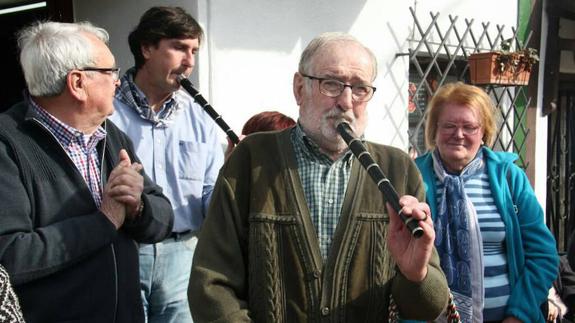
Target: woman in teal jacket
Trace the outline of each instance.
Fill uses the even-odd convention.
[[[492,143],[496,129],[493,104],[485,92],[477,87],[460,83],[453,83],[440,88],[430,103],[426,128],[426,141],[429,152],[415,160],[426,185],[426,196],[432,212],[436,234],[435,245],[463,322],[493,321],[498,322],[544,322],[539,305],[546,300],[549,288],[557,275],[558,258],[554,239],[544,222],[544,214],[524,172],[513,163],[518,156],[505,152],[494,152],[485,146]]]

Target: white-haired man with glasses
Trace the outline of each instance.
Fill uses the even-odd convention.
[[[336,130],[336,123],[343,119],[349,123],[358,137],[362,137],[367,121],[367,104],[375,92],[376,60],[371,51],[350,35],[339,33],[326,33],[312,40],[301,56],[299,70],[294,76],[293,92],[300,111],[297,126],[280,132],[255,134],[247,137],[237,146],[222,169],[214,190],[211,206],[200,236],[194,260],[188,293],[194,319],[200,321],[308,322],[313,321],[338,322],[383,322],[398,315],[407,319],[431,320],[436,318],[447,304],[448,290],[433,243],[434,233],[427,204],[421,202],[425,193],[419,172],[407,154],[396,148],[365,142],[367,148],[401,195],[400,202],[403,215],[419,220],[424,234],[418,239],[413,238],[392,208],[386,208],[386,201],[377,187],[369,178]]]
[[[88,23],[39,22],[19,31],[20,60],[28,91],[25,101],[14,106],[0,117],[0,262],[9,273],[27,322],[143,322],[144,318],[139,288],[137,243],[160,241],[172,231],[173,215],[169,201],[162,193],[160,188],[145,175],[127,136],[106,119],[114,111],[113,98],[119,82],[114,57],[106,45],[108,38],[107,32]]]

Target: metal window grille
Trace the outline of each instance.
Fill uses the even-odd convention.
[[[512,50],[520,50],[525,47],[518,37],[516,29],[512,27],[507,31],[504,25],[497,25],[492,29],[489,23],[481,23],[479,27],[475,27],[473,19],[464,19],[463,27],[458,23],[459,17],[449,15],[449,25],[441,26],[438,19],[440,13],[430,13],[431,21],[425,27],[418,18],[414,9],[410,8],[414,24],[411,40],[412,45],[408,53],[396,54],[400,56],[408,54],[410,62],[410,77],[409,95],[410,99],[409,116],[409,138],[410,148],[413,153],[422,154],[425,150],[424,138],[427,102],[435,93],[440,86],[446,83],[459,81],[469,83],[469,67],[467,61],[468,56],[473,53],[492,51],[499,49],[501,42],[511,38]],[[517,164],[526,170],[529,165],[525,157],[525,145],[529,131],[526,125],[527,110],[530,100],[525,87],[519,86],[503,86],[494,84],[481,86],[492,98],[498,112],[498,128],[492,149],[516,152],[520,157]],[[525,44],[529,43],[530,33]]]
[[[547,204],[546,221],[556,238],[559,251],[565,251],[571,234],[575,226],[575,219],[573,215],[575,210],[575,120],[575,84],[567,84],[559,92],[559,98],[557,108],[549,117],[549,134],[547,192]]]

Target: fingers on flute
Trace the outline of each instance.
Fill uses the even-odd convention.
[[[426,221],[430,220],[430,209],[426,202],[420,202],[413,196],[406,195],[401,197],[399,202],[402,207],[402,212],[405,216],[409,216],[421,221]]]

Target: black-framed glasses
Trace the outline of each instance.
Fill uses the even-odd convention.
[[[120,76],[120,68],[116,67],[112,68],[108,68],[90,67],[85,67],[77,70],[82,71],[92,71],[109,74],[113,77],[114,81],[118,80]]]
[[[319,89],[321,93],[329,97],[336,97],[340,95],[344,91],[346,87],[350,87],[352,94],[352,100],[358,102],[362,102],[369,101],[372,97],[377,88],[370,85],[364,84],[357,84],[355,85],[347,84],[338,80],[328,78],[324,78],[312,76],[301,73],[302,76],[310,79],[319,81]]]

